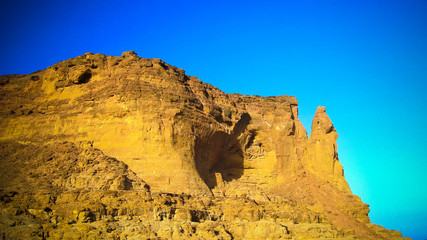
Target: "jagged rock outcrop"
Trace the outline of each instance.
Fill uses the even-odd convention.
[[[310,137],[307,144],[305,160],[306,158],[306,168],[313,173],[326,180],[333,182],[339,186],[342,190],[346,190],[350,192],[349,186],[345,180],[343,167],[339,161],[338,157],[336,140],[339,137],[329,117],[326,113],[326,108],[319,106],[316,111],[312,124]]]
[[[0,77],[0,118],[1,164],[5,166],[1,181],[1,202],[2,210],[0,229],[9,236],[25,235],[43,238],[67,238],[68,234],[82,238],[130,237],[145,238],[242,239],[327,238],[400,239],[400,234],[370,224],[367,205],[352,193],[344,177],[343,168],[338,159],[336,140],[338,136],[323,106],[318,108],[314,117],[310,139],[298,118],[298,102],[294,96],[265,97],[228,94],[194,77],[187,76],[184,71],[157,59],[142,59],[133,52],[124,52],[120,58],[90,53],[58,63],[46,69],[27,75],[9,75]],[[42,200],[41,194],[49,200]]]

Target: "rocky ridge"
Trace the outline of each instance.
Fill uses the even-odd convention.
[[[124,52],[120,58],[90,53],[58,63],[46,69],[27,75],[9,75],[0,77],[0,131],[2,171],[0,182],[0,229],[4,238],[65,239],[97,239],[101,238],[122,239],[261,239],[402,239],[400,233],[370,223],[368,206],[352,193],[344,177],[343,167],[338,160],[336,139],[338,135],[324,107],[319,107],[313,119],[312,132],[309,138],[298,117],[298,103],[295,97],[286,96],[266,97],[227,94],[195,77],[186,76],[184,71],[157,59],[142,59],[133,52]]]

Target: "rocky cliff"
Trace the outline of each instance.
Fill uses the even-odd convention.
[[[353,195],[344,177],[343,167],[338,160],[336,139],[338,135],[324,107],[318,107],[312,123],[312,131],[310,138],[298,118],[298,103],[295,97],[286,96],[266,97],[227,94],[195,77],[186,76],[183,70],[167,64],[161,60],[140,58],[133,52],[126,52],[119,57],[88,53],[56,64],[46,69],[27,75],[9,75],[0,77],[0,152],[2,168],[0,183],[0,229],[4,238],[67,239],[129,238],[146,239],[261,239],[401,239],[400,233],[371,224],[368,216],[369,208],[357,196]]]

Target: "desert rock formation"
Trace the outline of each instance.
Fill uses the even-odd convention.
[[[343,167],[338,160],[336,139],[338,135],[324,107],[318,107],[312,123],[312,131],[310,138],[298,118],[297,98],[289,96],[264,97],[227,94],[195,77],[187,76],[184,71],[157,59],[142,59],[133,52],[124,52],[121,57],[90,53],[58,63],[46,69],[27,75],[9,75],[0,77],[0,152],[2,168],[0,183],[0,229],[4,238],[65,239],[133,238],[138,239],[314,239],[402,239],[399,233],[370,223],[368,206],[352,193],[344,177]]]

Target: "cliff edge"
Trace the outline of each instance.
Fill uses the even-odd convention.
[[[121,57],[90,53],[58,63],[46,69],[27,75],[8,75],[0,77],[0,154],[3,167],[0,182],[0,228],[4,238],[27,237],[44,239],[71,238],[121,238],[242,239],[355,239],[402,239],[400,233],[370,223],[368,206],[352,193],[344,177],[343,167],[338,159],[336,139],[338,135],[324,107],[318,107],[313,120],[310,138],[298,118],[298,102],[295,97],[287,96],[266,97],[227,94],[195,77],[187,76],[183,70],[170,65],[159,59],[147,59],[139,57],[133,52],[124,52]]]

